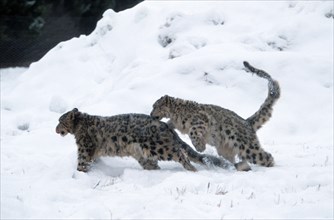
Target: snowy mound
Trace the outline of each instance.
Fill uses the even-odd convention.
[[[204,219],[235,218],[333,218],[333,20],[333,3],[328,1],[305,2],[234,2],[146,1],[129,10],[118,13],[107,10],[91,34],[60,43],[41,59],[24,72],[15,74],[5,71],[1,71],[1,218],[200,218]],[[76,147],[72,136],[61,138],[54,131],[61,114],[75,107],[84,112],[101,115],[110,115],[133,112],[149,114],[154,101],[166,94],[203,103],[219,105],[234,111],[245,118],[253,114],[263,102],[267,94],[267,82],[244,71],[241,63],[245,60],[267,72],[281,84],[282,96],[274,107],[273,117],[258,133],[262,144],[276,159],[277,167],[271,168],[253,167],[253,172],[239,173],[223,170],[208,170],[198,165],[199,172],[194,174],[185,171],[176,163],[161,163],[162,171],[145,171],[131,158],[104,158],[87,174],[76,172]],[[206,153],[216,154],[215,150],[209,146]],[[186,135],[181,138],[190,143]]]

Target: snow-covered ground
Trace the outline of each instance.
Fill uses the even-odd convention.
[[[92,34],[60,43],[40,60],[26,69],[1,69],[1,219],[43,218],[136,219],[158,218],[179,219],[316,219],[333,219],[333,1],[327,1],[163,1],[146,1],[129,10],[118,13],[107,10]],[[203,103],[215,104],[232,110],[246,118],[257,110],[267,96],[267,82],[244,71],[241,63],[245,60],[268,72],[280,82],[282,95],[275,106],[273,117],[258,133],[263,147],[275,157],[276,166],[272,168],[253,166],[251,172],[239,172],[220,169],[207,169],[198,165],[199,172],[194,173],[186,171],[179,164],[171,162],[160,162],[160,171],[145,171],[133,158],[103,158],[87,173],[76,172],[76,148],[73,136],[69,135],[64,138],[54,133],[60,114],[75,107],[90,114],[109,115],[132,112],[149,114],[155,100],[166,94]],[[208,146],[206,153],[217,154],[213,147]],[[190,139],[182,134],[181,138],[190,144]]]

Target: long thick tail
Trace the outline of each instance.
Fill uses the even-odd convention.
[[[182,148],[186,151],[187,155],[190,160],[190,161],[204,165],[210,167],[217,166],[215,167],[220,167],[226,169],[234,168],[234,165],[225,159],[221,157],[220,158],[210,155],[205,154],[201,154],[192,149],[190,146],[185,143],[183,145],[182,143]]]
[[[273,107],[273,106],[279,98],[280,96],[280,89],[279,84],[276,80],[272,79],[270,75],[264,71],[256,68],[252,66],[246,61],[244,61],[244,65],[246,69],[247,70],[251,72],[256,74],[258,76],[264,78],[268,80],[268,95],[264,102],[261,106],[258,111],[253,114],[253,115],[246,119],[252,126],[255,131],[262,127],[263,124],[269,120],[272,115]]]

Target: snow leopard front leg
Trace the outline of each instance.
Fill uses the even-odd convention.
[[[81,141],[77,141],[78,151],[78,157],[77,170],[79,171],[86,172],[89,170],[90,166],[93,161],[93,156],[95,152],[94,146],[90,139],[90,138],[85,137],[87,138],[83,138],[79,140]]]
[[[189,130],[188,134],[191,140],[193,145],[196,149],[197,151],[202,152],[205,150],[206,146],[206,137],[207,133],[206,126],[203,124],[205,123],[201,121],[198,123],[192,123],[192,125]]]

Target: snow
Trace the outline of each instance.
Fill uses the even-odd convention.
[[[119,13],[107,10],[91,34],[60,43],[42,58],[27,69],[1,69],[1,219],[51,218],[92,219],[153,219],[157,218],[174,219],[333,219],[333,16],[333,1],[145,1],[133,8]],[[88,173],[76,172],[76,148],[73,136],[60,137],[54,130],[61,114],[75,107],[84,112],[101,115],[112,115],[131,112],[149,114],[155,100],[166,94],[203,103],[215,104],[234,111],[245,118],[253,114],[263,102],[267,94],[267,81],[244,71],[242,63],[245,59],[256,67],[266,70],[281,84],[282,96],[274,107],[273,117],[257,132],[263,147],[274,156],[277,165],[272,168],[253,166],[251,172],[238,172],[216,168],[211,170],[196,164],[198,172],[194,173],[184,170],[181,165],[173,162],[160,162],[161,171],[145,171],[133,158],[101,158]],[[217,155],[215,149],[207,145],[206,153]],[[180,135],[183,140],[190,144],[188,136]]]

